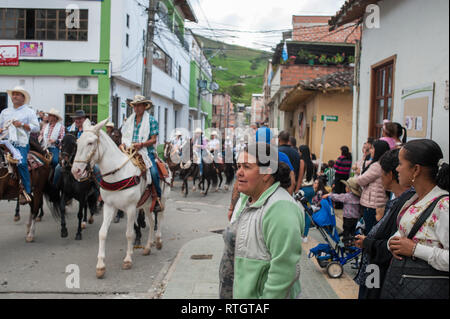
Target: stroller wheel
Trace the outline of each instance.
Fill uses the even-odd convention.
[[[330,278],[336,278],[334,279],[340,278],[343,274],[343,268],[341,264],[337,262],[331,262],[327,267],[327,272]]]

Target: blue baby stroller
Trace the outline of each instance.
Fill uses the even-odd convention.
[[[321,209],[314,213],[308,204],[301,191],[295,195],[295,199],[301,203],[305,210],[305,218],[311,218],[322,236],[327,243],[322,243],[310,250],[308,257],[310,258],[315,257],[321,268],[326,268],[330,278],[340,278],[343,273],[343,266],[354,259],[354,267],[359,269],[359,257],[361,253],[361,249],[353,246],[346,246],[344,244],[339,236],[336,226],[336,221],[334,209],[330,199],[322,199],[320,203],[321,205]]]

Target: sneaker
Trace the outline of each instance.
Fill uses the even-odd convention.
[[[303,238],[303,243],[307,243],[308,242],[308,238],[306,237]]]

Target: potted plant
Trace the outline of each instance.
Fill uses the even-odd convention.
[[[297,58],[296,56],[290,56],[288,60],[288,61],[290,65],[294,65]]]
[[[317,57],[316,55],[312,54],[308,54],[308,64],[312,66],[314,65],[315,60]]]
[[[303,49],[302,49],[298,52],[298,56],[301,62],[307,62],[310,54],[309,52]]]
[[[348,59],[348,63],[351,65],[349,66],[354,66],[355,62],[355,57],[353,56],[349,56]]]
[[[319,63],[323,65],[327,65],[328,61],[328,58],[326,54],[322,54],[319,58]]]

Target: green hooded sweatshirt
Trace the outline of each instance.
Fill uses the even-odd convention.
[[[261,195],[257,202],[251,205],[248,203],[249,197],[241,194],[232,222],[237,224],[234,273],[233,297],[237,299],[259,299],[296,298],[300,293],[300,259],[302,251],[302,237],[304,226],[304,211],[286,190],[280,187],[280,183],[276,183]]]

